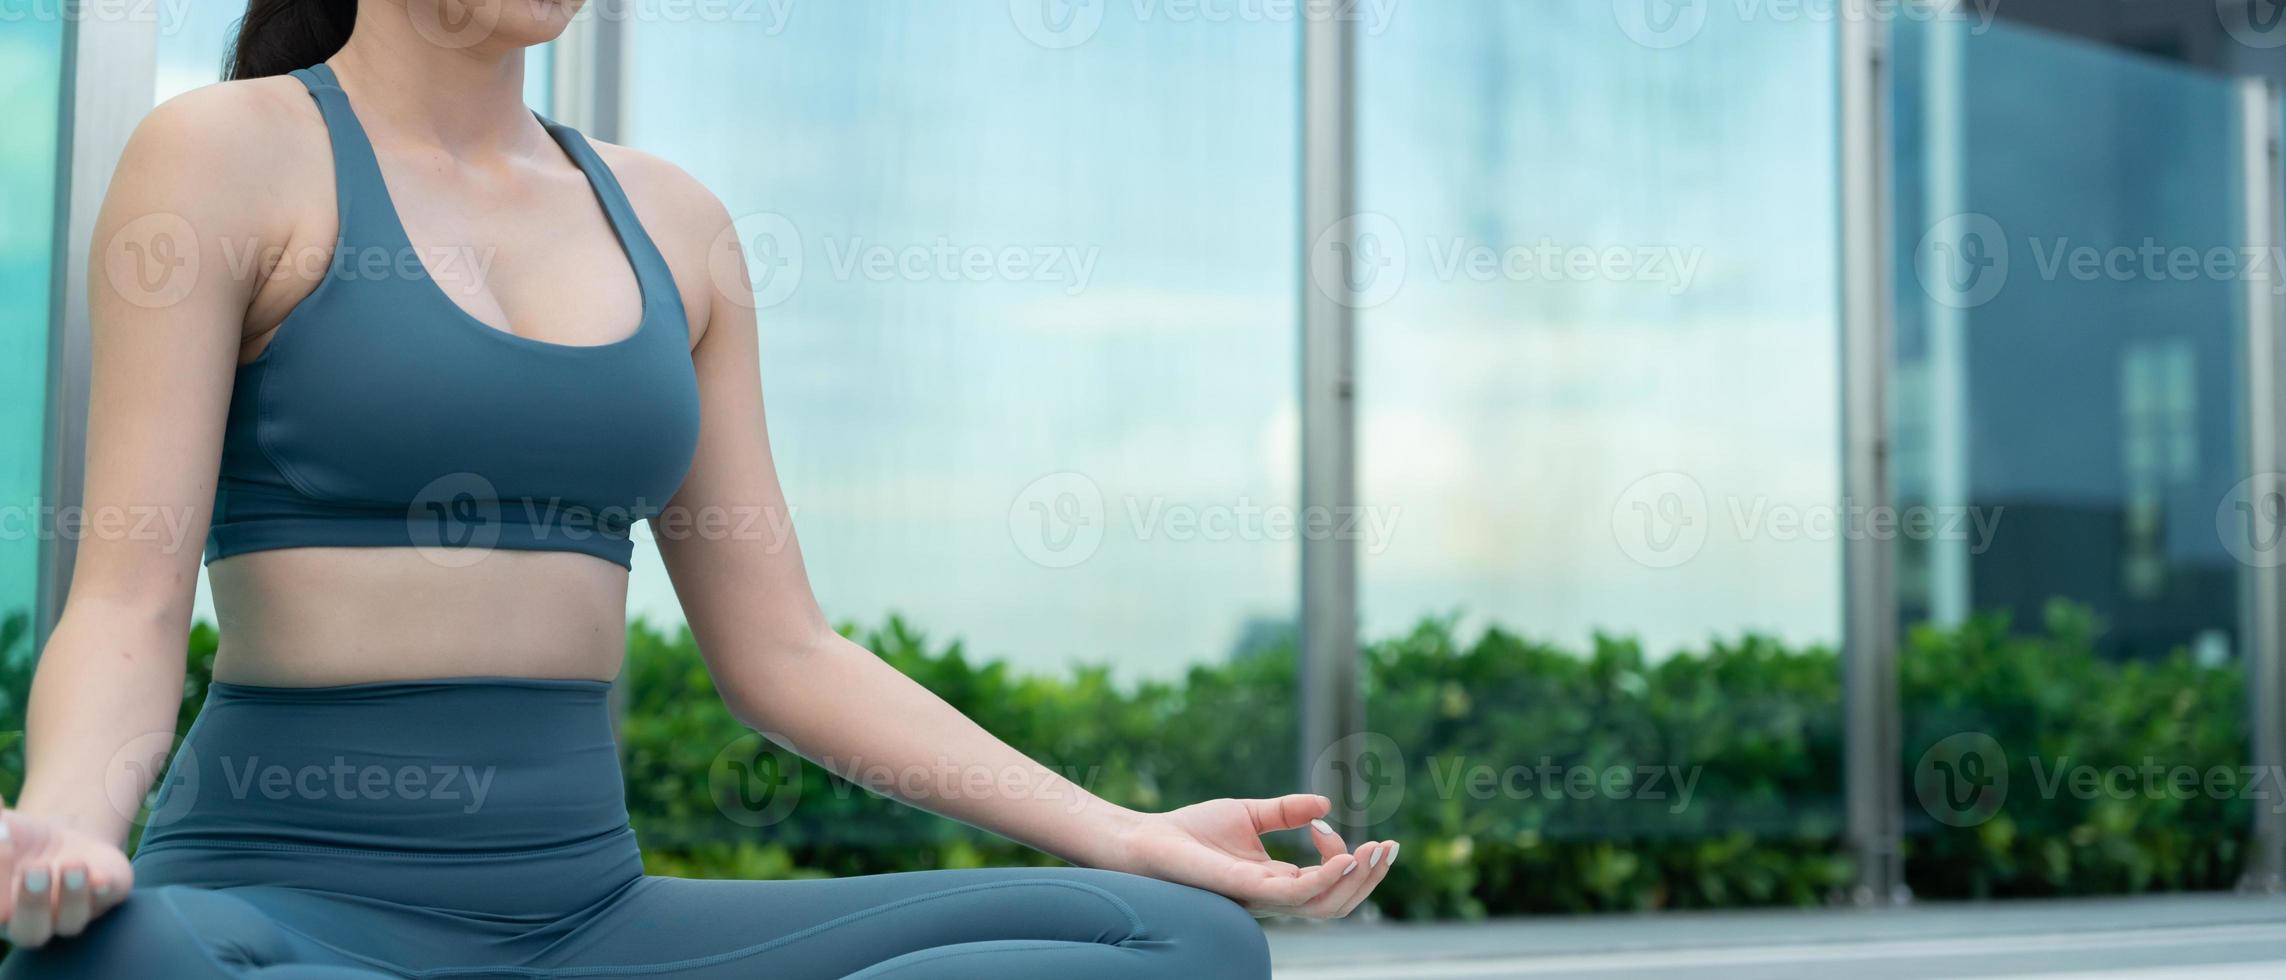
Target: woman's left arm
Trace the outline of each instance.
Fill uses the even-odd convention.
[[[740,722],[868,789],[993,832],[1080,865],[1139,873],[1217,891],[1259,912],[1324,917],[1345,916],[1377,884],[1396,855],[1396,844],[1373,841],[1351,852],[1320,819],[1329,809],[1323,796],[1295,795],[1269,800],[1216,800],[1165,813],[1142,813],[1112,804],[1008,746],[916,682],[832,629],[813,596],[772,459],[764,416],[755,316],[742,257],[726,211],[708,195],[706,230],[707,303],[691,310],[698,327],[692,355],[698,379],[702,421],[696,457],[684,483],[654,525],[660,550],[697,643],[728,708]],[[1324,861],[1306,868],[1271,859],[1259,836],[1305,826]]]

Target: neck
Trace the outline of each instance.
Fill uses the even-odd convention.
[[[414,0],[368,0],[360,5],[351,38],[329,62],[355,93],[360,114],[385,120],[390,131],[405,137],[434,144],[460,157],[524,148],[539,131],[523,101],[524,49],[491,38],[462,43],[482,30],[473,24],[463,25],[457,34]]]

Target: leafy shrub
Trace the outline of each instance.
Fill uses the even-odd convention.
[[[1908,639],[1899,670],[1906,729],[1904,766],[1910,780],[1925,752],[1956,733],[1981,733],[2002,750],[2010,774],[2004,802],[1983,822],[1955,828],[1931,817],[1909,783],[1903,795],[1908,821],[1907,877],[1919,894],[1951,897],[2052,896],[2232,887],[2242,871],[2254,802],[2246,798],[2250,748],[2243,672],[2236,663],[2203,667],[2185,650],[2160,660],[2111,662],[2089,654],[2101,625],[2082,607],[2051,604],[2041,633],[2015,633],[2003,617],[1985,617],[1954,631],[1916,629]],[[2236,790],[2177,793],[2168,780],[2179,769],[2205,777],[2219,767],[2232,773]],[[2084,766],[2114,785],[2079,793],[2059,773]],[[2277,806],[2280,787],[2265,783],[2251,788]]]

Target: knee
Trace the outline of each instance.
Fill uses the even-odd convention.
[[[1266,980],[1271,976],[1270,953],[1266,936],[1259,922],[1242,906],[1223,896],[1187,886],[1175,885],[1189,893],[1183,900],[1189,913],[1180,927],[1184,930],[1173,939],[1185,949],[1184,961],[1209,975]]]
[[[1224,896],[1193,887],[1130,874],[1097,871],[1085,873],[1087,882],[1114,894],[1134,911],[1140,931],[1125,944],[1153,949],[1164,958],[1168,975],[1196,975],[1237,978],[1267,978],[1270,974],[1270,958],[1267,940],[1257,920],[1241,906]]]

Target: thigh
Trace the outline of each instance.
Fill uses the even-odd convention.
[[[1191,974],[1234,978],[1268,976],[1267,946],[1253,918],[1229,900],[1197,889],[1130,875],[1083,868],[953,870],[805,881],[718,881],[650,877],[578,930],[543,968],[643,967],[651,975],[688,980],[841,977],[872,970],[871,976],[985,976],[1001,978],[1084,975],[1112,978]]]
[[[319,962],[260,909],[226,892],[181,886],[137,888],[126,901],[90,924],[85,934],[37,948],[14,950],[0,966],[0,980],[150,980],[162,977],[172,980],[386,980],[389,974],[361,969],[339,962]]]

